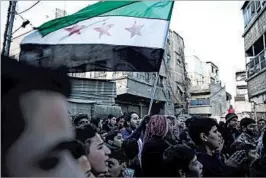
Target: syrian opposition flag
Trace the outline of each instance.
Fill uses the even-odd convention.
[[[83,9],[72,15],[56,19],[48,22],[42,25],[35,31],[24,38],[21,44],[20,60],[36,65],[41,65],[47,67],[53,67],[64,66],[68,67],[70,72],[103,71],[127,71],[150,72],[158,72],[162,61],[174,1],[106,1],[94,4]]]

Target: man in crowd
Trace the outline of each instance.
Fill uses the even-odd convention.
[[[224,140],[224,144],[223,153],[227,155],[230,154],[230,147],[231,145],[239,135],[240,134],[238,130],[237,131],[237,126],[238,116],[234,113],[228,113],[225,118],[226,118],[226,122],[225,127],[218,129],[220,130]]]
[[[206,177],[225,177],[232,176],[235,170],[227,165],[231,165],[231,161],[230,161],[226,164],[222,161],[220,159],[215,153],[217,149],[220,149],[222,141],[222,136],[220,132],[218,130],[218,124],[215,120],[208,118],[200,118],[198,119],[193,119],[189,126],[188,131],[190,136],[194,143],[198,146],[197,153],[198,160],[200,161],[203,166],[203,176]]]
[[[106,144],[109,149],[114,150],[121,149],[123,141],[122,135],[120,131],[118,130],[110,130],[112,131],[108,132],[105,138],[105,140]]]
[[[124,122],[125,128],[123,132],[122,130],[122,134],[124,140],[125,139],[131,135],[135,129],[139,126],[140,122],[140,119],[137,113],[133,112],[132,112],[125,114],[125,124]]]
[[[111,115],[108,115],[107,119],[103,126],[103,131],[104,129],[107,133],[108,132],[116,128],[117,127],[116,124],[116,117],[114,115],[110,114]]]
[[[97,132],[97,130],[92,126],[90,125],[86,125],[83,127],[76,128],[76,139],[80,141],[84,144],[86,151],[87,157],[91,165],[93,174],[97,177],[99,174],[107,172],[108,170],[107,162],[109,158],[109,156],[111,152],[109,148],[104,144],[104,142],[101,137]]]
[[[241,133],[235,141],[236,142],[238,142],[251,145],[255,147],[257,146],[258,140],[258,128],[256,123],[253,119],[249,118],[244,118],[240,121],[240,125],[242,133]]]

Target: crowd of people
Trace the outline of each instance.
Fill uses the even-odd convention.
[[[130,112],[118,117],[110,115],[106,118],[91,118],[85,113],[72,116],[68,115],[67,99],[71,93],[71,83],[64,68],[56,70],[35,67],[7,58],[2,58],[2,65],[1,120],[2,143],[1,158],[1,173],[3,177],[126,177],[266,177],[266,129],[265,118],[261,118],[256,121],[250,118],[244,118],[239,121],[238,116],[233,112],[229,112],[226,116],[226,122],[218,124],[216,120],[206,117],[191,118],[184,121],[175,116],[159,115],[147,115],[142,118],[135,112]]]
[[[207,117],[187,119],[185,122],[180,122],[175,116],[156,115],[139,118],[138,113],[130,112],[118,117],[111,115],[104,119],[96,118],[90,118],[85,114],[79,114],[72,117],[72,122],[75,128],[77,144],[82,151],[75,153],[77,159],[83,158],[87,158],[87,168],[80,164],[88,177],[232,177],[266,177],[266,158],[265,153],[266,137],[263,136],[265,132],[266,124],[264,119],[260,119],[256,122],[250,118],[243,118],[239,123],[237,114],[232,113],[228,113],[226,117],[226,123],[222,122],[218,124],[216,120]]]

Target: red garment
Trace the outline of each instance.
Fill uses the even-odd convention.
[[[229,108],[231,109],[228,109],[228,113],[235,113],[235,110],[233,108]]]

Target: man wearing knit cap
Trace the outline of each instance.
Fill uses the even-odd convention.
[[[230,153],[230,147],[231,145],[240,134],[238,130],[237,131],[237,126],[238,116],[234,113],[228,113],[225,118],[226,120],[226,124],[224,128],[222,130],[222,134],[225,142],[224,143],[224,147],[223,152],[226,154]]]

